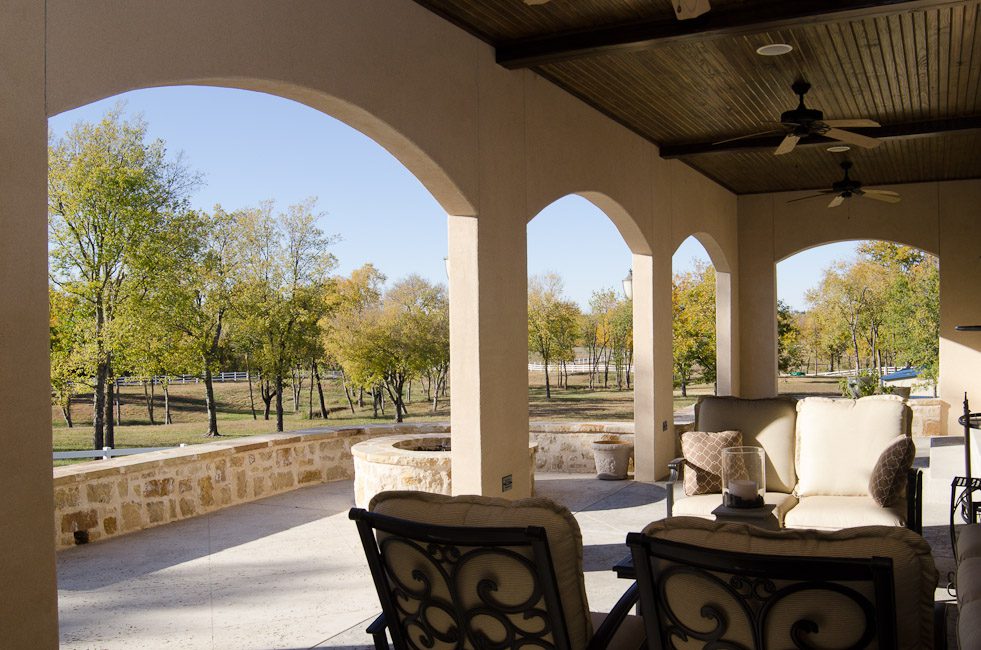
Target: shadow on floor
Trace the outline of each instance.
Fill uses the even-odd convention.
[[[204,516],[171,523],[99,543],[67,549],[58,553],[58,589],[72,591],[88,591],[101,588],[176,566],[322,519],[345,513],[354,505],[353,494],[347,500],[340,494],[325,494],[320,504],[313,500],[300,506],[278,501],[277,497],[234,506]],[[290,493],[294,495],[307,491],[313,495],[324,486],[314,486]],[[108,552],[107,544],[112,544],[112,552]],[[345,517],[341,523],[349,524]]]

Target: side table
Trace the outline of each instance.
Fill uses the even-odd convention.
[[[721,505],[712,511],[716,521],[727,523],[743,523],[767,530],[780,530],[779,522],[774,513],[775,504],[765,504],[762,508],[743,509],[733,508]]]

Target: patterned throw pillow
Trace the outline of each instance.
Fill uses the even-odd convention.
[[[692,431],[684,433],[681,438],[682,452],[685,460],[684,483],[684,493],[689,496],[703,494],[722,494],[722,482],[721,478],[722,464],[722,449],[743,445],[741,431],[703,432]]]
[[[892,504],[899,496],[905,484],[908,470],[912,465],[915,454],[915,446],[913,441],[909,436],[901,435],[894,439],[881,454],[872,472],[868,486],[869,494],[879,506],[887,506]]]

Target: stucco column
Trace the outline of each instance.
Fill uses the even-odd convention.
[[[527,346],[527,291],[525,229],[523,222],[507,231],[505,219],[450,216],[449,224],[450,314],[452,484],[453,494],[478,494],[518,498],[530,496]]]
[[[738,327],[738,286],[733,280],[733,273],[716,270],[716,297],[717,395],[739,395],[739,350]]]
[[[0,88],[4,92],[0,107],[0,337],[0,429],[8,457],[0,476],[0,492],[3,496],[3,531],[0,535],[0,646],[12,648],[57,648],[58,638],[53,516],[50,384],[48,350],[47,249],[46,209],[47,139],[44,87],[44,3],[33,0],[0,0]]]
[[[522,77],[496,65],[489,50],[477,61],[479,111],[475,143],[479,185],[477,217],[449,216],[452,485],[454,494],[478,494],[516,498],[531,496],[531,467],[529,459],[527,289],[527,242],[526,169],[522,162],[524,153],[524,86]]]
[[[740,380],[737,395],[750,398],[770,397],[777,395],[777,336],[776,313],[776,269],[774,253],[772,198],[768,196],[748,196],[738,198],[738,245],[739,255],[737,280],[738,294],[739,374]]]
[[[939,183],[940,321],[940,363],[939,394],[947,411],[946,424],[948,434],[960,434],[963,430],[956,420],[962,413],[962,402],[966,391],[972,412],[981,411],[981,332],[961,332],[954,329],[956,325],[981,325],[981,293],[978,288],[981,275],[981,258],[978,246],[978,224],[981,220],[981,183]],[[972,469],[975,476],[981,474],[981,465],[976,464],[981,456],[981,439],[976,431],[972,438],[974,460]]]
[[[671,262],[670,254],[655,256],[635,254],[633,258],[633,315],[635,372],[634,385],[635,437],[635,479],[648,482],[664,478],[667,474],[667,464],[675,455],[673,420]]]

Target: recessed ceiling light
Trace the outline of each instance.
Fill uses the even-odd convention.
[[[759,47],[756,51],[759,55],[768,56],[778,56],[786,54],[792,51],[793,47],[789,44],[777,43],[770,44]]]
[[[827,151],[835,153],[840,153],[849,151],[851,147],[844,145],[836,145],[827,148]]]

